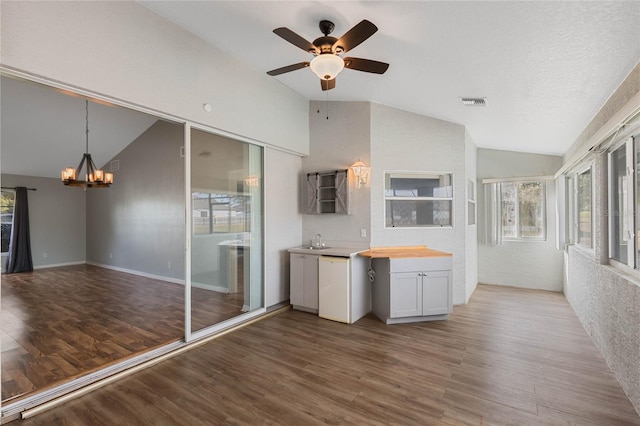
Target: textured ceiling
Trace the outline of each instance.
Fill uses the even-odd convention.
[[[317,78],[307,68],[276,77],[283,84],[312,100],[371,101],[465,125],[479,147],[554,154],[564,153],[640,58],[640,1],[545,2],[539,1],[484,2],[312,1],[249,2],[245,1],[140,1],[144,5],[261,72],[310,59],[309,55],[272,33],[273,28],[285,26],[310,41],[321,35],[317,23],[323,18],[336,23],[334,34],[337,38],[364,18],[372,21],[380,30],[348,55],[391,63],[388,72],[381,76],[346,70],[338,76],[336,90],[322,92]],[[487,97],[487,107],[462,107],[458,97]]]

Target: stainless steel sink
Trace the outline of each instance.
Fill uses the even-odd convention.
[[[312,246],[304,246],[301,248],[312,250],[325,250],[330,248],[331,247],[324,246],[320,247]]]

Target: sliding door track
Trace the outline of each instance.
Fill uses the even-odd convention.
[[[253,323],[280,313],[290,309],[290,305],[287,304],[264,314],[221,330],[214,334],[186,343],[184,340],[168,344],[78,378],[68,382],[6,405],[3,404],[0,419],[0,425],[20,418],[24,419],[28,418],[78,397],[175,356]]]

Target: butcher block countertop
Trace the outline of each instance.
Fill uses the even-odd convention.
[[[434,250],[424,246],[399,246],[395,247],[380,247],[372,248],[366,251],[358,253],[359,255],[372,258],[408,258],[431,257],[449,257],[453,255],[451,253]]]

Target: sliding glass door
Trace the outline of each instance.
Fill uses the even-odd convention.
[[[258,146],[195,129],[190,130],[190,191],[188,220],[190,231],[189,305],[190,325],[186,331],[187,340],[210,332],[212,327],[223,328],[230,323],[232,319],[264,311],[263,292],[263,253],[262,148]]]

